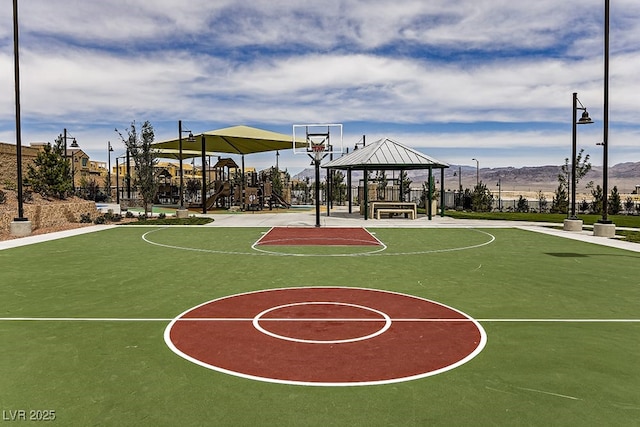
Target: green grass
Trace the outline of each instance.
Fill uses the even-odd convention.
[[[514,221],[547,222],[551,224],[562,224],[567,215],[563,214],[533,213],[497,212],[484,213],[474,212],[469,212],[447,211],[446,215],[454,218],[463,219],[505,220]],[[640,216],[628,215],[612,215],[607,218],[612,221],[617,227],[616,234],[625,240],[634,243],[640,243]],[[578,218],[583,220],[583,224],[591,226],[603,218],[599,215],[579,215]],[[622,230],[619,228],[635,228],[638,230]]]
[[[309,387],[273,384],[239,378],[205,369],[178,357],[165,346],[163,335],[167,322],[0,321],[0,401],[4,410],[55,409],[58,425],[169,426],[213,425],[236,426],[463,426],[636,425],[640,411],[639,323],[539,322],[481,322],[489,335],[486,348],[475,358],[457,369],[421,380],[369,387]],[[172,318],[189,308],[215,298],[254,290],[298,286],[341,286],[368,287],[410,294],[452,306],[478,319],[638,319],[640,303],[639,254],[515,229],[371,229],[388,247],[384,254],[330,257],[325,255],[341,253],[345,248],[303,248],[311,256],[269,255],[252,251],[251,246],[267,229],[197,227],[122,227],[0,252],[0,317]]]
[[[447,210],[444,215],[454,218],[465,219],[477,219],[498,220],[519,221],[542,222],[561,223],[567,218],[567,214],[533,213],[501,212],[473,212],[457,211]],[[636,215],[609,215],[608,219],[612,221],[619,227],[640,228],[640,216]],[[583,221],[584,225],[592,225],[601,219],[602,215],[584,215],[580,214],[576,216]]]

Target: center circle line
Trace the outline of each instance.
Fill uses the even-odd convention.
[[[391,327],[392,323],[390,316],[383,312],[372,308],[355,304],[335,302],[300,302],[275,306],[263,311],[254,317],[252,321],[253,326],[259,331],[266,335],[270,336],[274,338],[292,342],[318,344],[337,344],[357,342],[371,339],[384,333]],[[333,305],[353,307],[373,312],[381,316],[383,319],[368,319],[367,321],[385,322],[384,326],[374,333],[364,336],[354,338],[339,340],[311,340],[295,338],[277,334],[267,330],[260,325],[260,321],[266,321],[283,320],[277,319],[260,319],[265,315],[270,312],[289,307],[303,306],[304,305]],[[345,319],[330,319],[315,318],[313,319],[287,319],[287,321],[323,321],[327,322],[334,321],[345,321]],[[363,321],[359,319],[349,319],[349,321]]]

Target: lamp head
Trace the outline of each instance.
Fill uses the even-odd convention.
[[[79,146],[75,138],[73,138],[73,140],[70,146],[70,147],[75,148],[79,148]]]
[[[582,114],[581,118],[579,119],[577,124],[592,124],[594,123],[592,119],[590,118],[588,113],[586,109],[585,109]]]

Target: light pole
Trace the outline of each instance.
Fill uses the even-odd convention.
[[[20,98],[19,44],[18,9],[18,4],[17,0],[13,0],[13,24],[14,46],[14,68],[15,90],[16,145],[17,169],[17,188],[18,210],[18,215],[10,225],[11,234],[18,237],[23,237],[31,234],[31,223],[28,219],[24,217],[23,198],[22,161],[21,133]]]
[[[462,195],[461,173],[461,167],[459,164],[458,171],[459,172],[454,172],[454,176],[458,176],[459,180],[458,196],[456,202],[456,207],[463,205],[462,200],[463,200]]]
[[[73,141],[70,146],[73,148],[78,148],[79,146],[75,137],[69,135],[69,134],[66,128],[64,128],[63,131],[63,137],[62,135],[64,146],[64,157],[65,161],[68,161],[68,146],[67,142],[69,138]],[[73,150],[72,152],[72,162],[71,167],[73,172]],[[72,181],[74,180],[73,173],[72,171]]]
[[[602,143],[603,149],[603,188],[602,217],[594,226],[594,235],[602,237],[615,237],[615,225],[608,218],[608,150],[609,128],[609,70],[610,40],[609,36],[610,30],[610,0],[605,0],[604,11],[604,106],[603,111],[603,139]]]
[[[112,146],[111,145],[110,141],[108,141],[108,166],[107,185],[107,189],[106,187],[107,192],[108,200],[111,201],[111,153],[114,151]]]
[[[599,222],[606,224],[612,223],[608,219],[608,160],[609,108],[608,104],[609,100],[609,70],[610,42],[609,38],[610,28],[610,0],[605,0],[604,25],[604,89],[603,134],[603,203],[602,219]]]
[[[77,150],[75,151],[72,149],[77,149],[80,147],[79,146],[75,138],[74,138],[72,143],[71,146],[72,150],[71,151],[71,158],[72,174],[71,172],[72,183],[73,195],[75,195],[75,189],[76,191],[75,182],[75,168],[74,164],[75,158],[75,154]]]
[[[572,146],[571,189],[571,214],[570,219],[574,220],[577,219],[575,211],[576,199],[576,170],[577,148],[577,124],[592,124],[593,120],[590,118],[586,108],[582,104],[579,100],[575,91],[573,94],[572,129]],[[577,111],[579,110],[583,111],[581,118],[577,121]]]
[[[480,185],[479,184],[479,160],[478,160],[475,158],[471,159],[476,162],[476,186]]]
[[[182,134],[187,133],[189,134],[187,142],[194,142],[195,140],[191,131],[189,130],[183,130],[182,125],[182,120],[178,120],[179,142],[179,158],[180,165],[179,172],[180,176],[179,183],[179,192],[180,190],[179,199],[179,210],[183,212],[184,208],[183,173],[183,143]]]
[[[500,177],[497,184],[499,192],[498,203],[498,208],[499,212],[502,212],[501,195],[501,179]]]
[[[116,203],[119,204],[120,202],[120,190],[119,183],[120,179],[119,174],[119,157],[116,157]]]

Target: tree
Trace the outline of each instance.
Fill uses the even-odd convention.
[[[589,203],[585,200],[587,199],[582,199],[582,200],[579,205],[579,209],[582,214],[585,214],[589,208]]]
[[[411,189],[410,187],[412,183],[412,181],[408,176],[407,172],[403,170],[400,175],[401,186],[403,190],[403,194],[402,195],[401,200],[406,201],[410,200]]]
[[[44,197],[55,197],[59,199],[64,199],[71,193],[73,188],[70,171],[70,164],[65,157],[62,136],[59,136],[56,140],[55,145],[48,144],[44,146],[43,150],[39,152],[33,163],[27,166],[26,177],[27,183],[31,185],[32,189]]]
[[[101,192],[100,187],[95,179],[91,178],[89,179],[82,177],[80,181],[79,190],[78,195],[83,198],[87,200],[91,200],[97,202],[103,202],[107,200],[107,198],[105,194]]]
[[[386,188],[388,184],[388,182],[385,171],[378,171],[375,180],[377,183],[377,196],[378,200],[384,200],[385,198],[386,192]]]
[[[591,170],[592,166],[589,160],[591,155],[587,154],[582,160],[582,157],[585,149],[581,149],[577,155],[576,160],[576,174],[575,178],[576,188],[579,181]],[[565,163],[562,167],[562,178],[570,176],[571,170],[571,165],[568,158],[565,158]]]
[[[592,201],[591,208],[593,213],[603,213],[602,209],[603,201],[603,188],[598,185],[595,187],[593,187],[593,182],[589,182],[589,188],[591,189]]]
[[[336,202],[341,205],[345,203],[346,197],[346,193],[347,187],[344,181],[345,176],[341,171],[337,170],[331,170],[331,194],[332,202]]]
[[[561,179],[561,175],[558,175],[559,184],[554,194],[550,211],[553,213],[567,213],[569,204],[568,201],[567,185],[567,181]]]
[[[142,126],[139,134],[134,120],[127,130],[128,137],[126,139],[118,132],[122,140],[134,161],[135,179],[134,183],[138,188],[142,196],[145,212],[145,216],[147,216],[158,191],[158,183],[156,177],[157,172],[155,167],[158,161],[154,152],[151,146],[154,140],[154,130],[149,121],[145,121]]]
[[[463,209],[467,210],[471,210],[472,208],[472,202],[473,198],[472,197],[472,193],[470,189],[466,188],[464,191],[463,200]]]
[[[573,181],[576,187],[579,181],[591,170],[592,166],[589,161],[590,155],[588,154],[582,159],[584,149],[581,149],[576,157],[575,174]],[[561,186],[565,186],[567,201],[570,188],[568,180],[571,173],[571,165],[568,158],[565,158],[565,163],[562,167],[562,173],[558,175],[558,180]],[[568,200],[566,207],[568,213],[569,206],[570,202]],[[561,210],[556,212],[562,212]]]
[[[428,179],[427,181],[423,182],[421,194],[419,204],[428,210],[426,203],[427,198],[428,200],[429,187],[428,183]],[[439,192],[436,187],[435,181],[432,178],[431,183],[431,201],[439,199]]]
[[[634,202],[633,198],[628,196],[625,200],[624,207],[628,215],[631,214],[634,209]]]
[[[610,193],[610,197],[608,199],[608,213],[614,215],[619,214],[622,210],[622,206],[621,197],[618,191],[617,186],[614,186]]]
[[[311,186],[309,177],[304,177],[303,181],[297,181],[293,183],[293,188],[296,192],[296,196],[300,202],[305,204],[310,203],[311,197]]]
[[[202,184],[200,180],[196,179],[188,179],[186,182],[185,190],[188,198],[192,201],[196,199],[198,194],[200,193],[202,188]]]
[[[548,202],[546,198],[546,197],[542,191],[538,191],[538,199],[539,211],[540,213],[545,212],[547,211],[548,207]]]
[[[472,210],[478,212],[490,212],[492,208],[493,202],[493,195],[484,183],[481,180],[474,188],[472,195]]]
[[[520,194],[518,201],[517,200],[516,212],[525,213],[529,212],[529,209],[528,200],[521,195]]]

